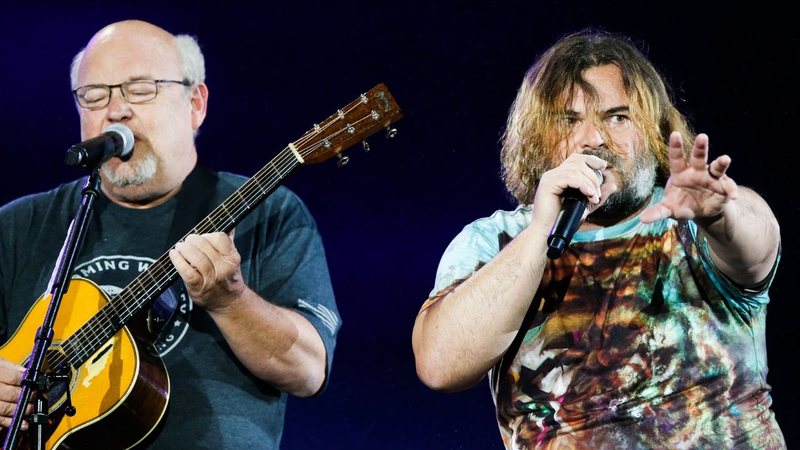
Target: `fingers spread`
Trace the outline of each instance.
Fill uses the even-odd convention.
[[[708,156],[708,136],[702,133],[697,135],[690,155],[689,164],[694,168],[698,170],[705,170],[706,168]]]
[[[730,166],[731,162],[731,158],[727,155],[722,155],[710,163],[708,167],[709,174],[714,178],[719,179],[723,177]]]
[[[672,215],[672,211],[666,206],[660,203],[645,209],[640,216],[640,221],[644,223],[650,223],[670,217]]]
[[[685,158],[683,142],[681,135],[677,132],[671,132],[669,140],[669,156],[670,172],[674,174],[682,172],[687,166],[686,158]]]

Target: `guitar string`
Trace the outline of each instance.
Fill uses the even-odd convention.
[[[105,342],[118,328],[115,323],[124,323],[127,319],[123,318],[126,313],[129,317],[137,308],[130,309],[127,305],[126,298],[131,297],[135,300],[142,295],[136,291],[141,291],[149,296],[148,289],[144,288],[143,277],[149,277],[160,286],[160,279],[167,280],[173,276],[168,268],[163,269],[164,263],[169,262],[168,253],[163,255],[147,270],[141,276],[134,279],[122,293],[121,297],[113,299],[102,309],[100,314],[96,315],[97,320],[91,319],[96,322],[80,329],[62,345],[69,349],[75,347],[74,356],[79,360],[88,356],[94,351],[82,344],[86,342],[99,341]],[[283,176],[277,166],[286,168],[285,163],[289,158],[284,155],[277,161],[273,158],[272,164],[279,177]],[[220,217],[220,213],[203,222],[216,223]],[[61,358],[55,357],[53,363],[56,367],[62,362]],[[202,221],[196,228],[201,231],[204,227]],[[284,154],[288,148],[284,148],[281,153]],[[111,318],[116,316],[116,320]]]
[[[233,222],[231,216],[236,217],[254,206],[254,202],[259,195],[264,195],[264,182],[257,180],[265,175],[265,171],[270,165],[279,178],[276,182],[281,180],[300,163],[287,146],[252,178],[235,191],[243,201],[240,207],[231,214],[225,201],[195,228],[195,232],[202,233],[204,222],[211,222],[212,226],[227,215],[228,222]],[[65,350],[73,349],[75,354],[80,359],[90,356],[82,343],[88,339],[95,340],[99,337],[105,338],[104,342],[111,337],[108,333],[118,331],[129,318],[140,309],[138,304],[134,309],[129,308],[122,295],[114,298],[95,317],[104,316],[96,320],[107,322],[96,324],[100,327],[90,325],[95,319],[90,319],[89,327],[82,327],[72,336],[66,339],[62,344]],[[305,146],[305,144],[342,119],[342,115],[333,115],[321,123],[318,129],[308,133],[296,141],[296,148],[304,158],[326,144],[325,140],[331,139],[348,130],[343,128],[310,146]],[[145,271],[142,275],[149,275],[158,286],[167,282],[177,274],[175,268],[170,264],[165,268],[158,262],[169,261],[167,252],[154,263],[152,268]],[[136,277],[122,293],[129,292],[134,299],[144,294],[149,298],[152,294],[142,283],[142,277]],[[353,110],[366,103],[361,100],[356,100],[342,109],[347,111],[344,116],[351,114]],[[57,353],[50,365],[56,367],[62,363],[64,358],[71,359],[64,353]],[[369,118],[374,118],[374,110],[350,125],[354,126]],[[139,295],[133,295],[134,285],[144,291]],[[105,312],[109,309],[115,314],[116,322]],[[276,164],[284,169],[284,173],[280,173]],[[121,312],[128,313],[127,319],[122,317]],[[272,184],[266,190],[272,189]],[[93,353],[94,349],[87,349]],[[121,305],[122,311],[118,310]],[[253,195],[257,191],[261,192]]]
[[[108,313],[110,311],[116,319],[117,324],[125,321],[121,313],[130,313],[136,310],[127,307],[126,297],[125,293],[130,293],[134,299],[139,296],[134,290],[142,291],[143,281],[143,276],[149,276],[159,285],[159,272],[164,272],[167,281],[172,275],[160,267],[165,259],[163,254],[152,266],[139,277],[135,278],[123,292],[123,295],[115,301],[111,301],[94,317],[98,318],[90,321],[89,326],[80,329],[61,345],[67,349],[75,348],[74,355],[79,359],[89,356],[92,350],[82,345],[85,341],[97,341],[102,337],[104,342],[111,337],[109,332],[114,331],[117,327],[112,318]],[[56,367],[63,362],[61,357],[55,357],[51,363]],[[283,161],[277,161],[278,165],[285,167],[284,162],[289,159],[283,156]],[[211,222],[216,222],[219,218],[219,214],[215,217],[211,217]],[[277,176],[282,176],[276,167]],[[197,228],[203,229],[202,222]],[[149,291],[145,287],[144,294]],[[117,306],[123,306],[122,310]],[[281,152],[286,152],[286,148]],[[273,160],[273,165],[277,163]]]
[[[236,220],[231,220],[232,215],[235,217],[252,207],[253,200],[248,200],[244,197],[249,197],[253,190],[248,189],[250,187],[242,186],[246,189],[235,191],[238,193],[245,193],[249,195],[238,194],[240,198],[244,201],[243,206],[245,210],[236,210],[231,213],[224,202],[219,209],[215,211],[220,213],[210,216],[209,221],[212,222],[212,225],[219,221],[221,214],[232,224]],[[98,332],[102,335],[106,330],[114,331],[118,330],[127,319],[120,319],[119,314],[118,305],[123,306],[126,312],[130,313],[130,310],[123,301],[122,303],[118,302],[109,302],[110,309],[117,314],[116,323],[106,315],[107,323],[101,325],[100,330],[88,328],[91,332],[89,337],[97,337]],[[275,158],[273,162],[273,168],[281,179],[285,177],[287,172],[293,169],[285,165],[286,160],[292,161],[295,166],[299,165],[294,163],[294,158],[292,154],[288,152],[288,148],[285,148],[279,158]],[[164,272],[160,275],[166,276],[162,280],[169,281],[175,274],[174,267],[170,264],[166,271],[157,267],[153,267],[154,270],[148,270],[148,275],[153,272],[157,275],[159,271]],[[307,155],[324,144],[321,142],[314,146],[302,148],[303,152]],[[262,192],[262,194],[266,194],[263,187],[263,183],[253,182],[253,186]],[[368,115],[354,122],[353,125],[357,125],[362,121],[373,115]],[[286,170],[286,173],[282,173],[275,166],[275,162]],[[151,278],[158,284],[162,283],[158,277],[151,275]],[[327,139],[334,137],[345,130],[341,130],[330,135]],[[149,297],[151,294],[145,287],[144,292]],[[202,222],[196,229],[203,230]],[[336,119],[329,121],[329,125],[335,123]],[[82,340],[82,336],[76,336],[79,342]],[[320,127],[323,131],[330,125]],[[141,291],[142,280],[138,278]],[[106,333],[106,339],[112,336]],[[258,173],[260,178],[265,173]],[[306,141],[316,136],[309,136],[309,139],[305,139]],[[81,347],[87,355],[89,354]],[[54,361],[56,365],[60,362]],[[302,145],[299,139],[298,144]],[[133,295],[134,299],[137,296]],[[201,233],[204,231],[198,231]]]
[[[261,191],[262,194],[265,194],[262,182],[258,184],[257,179],[264,175],[261,171],[256,178],[255,176],[256,181],[250,186],[242,186],[244,189],[236,191],[244,201],[243,206],[245,210],[237,210],[232,214],[229,210],[225,202],[215,211],[220,213],[209,217],[209,221],[212,222],[212,225],[219,221],[220,218],[228,218],[227,222],[235,222],[230,220],[232,215],[235,216],[244,212],[248,209],[252,207],[253,200],[248,200],[244,197],[250,197],[250,195],[254,190],[248,188],[254,187]],[[117,331],[126,320],[119,317],[118,305],[123,306],[127,313],[131,312],[126,303],[124,302],[109,302],[110,309],[114,312],[117,313],[116,322],[106,314],[105,317],[107,323],[101,325],[100,329],[92,329],[92,327],[87,328],[92,332],[89,337],[98,337],[98,333],[101,337],[106,330]],[[281,153],[278,158],[274,158],[272,162],[273,169],[282,180],[292,168],[285,165],[287,160],[294,162],[295,158],[291,153],[287,152],[288,148],[285,148]],[[170,264],[166,271],[161,268],[162,275],[166,275],[163,280],[167,281],[175,275],[175,270]],[[158,284],[162,283],[157,277],[159,271],[159,267],[153,267],[154,270],[148,270],[146,273]],[[322,141],[314,146],[304,148],[300,147],[306,156],[324,144]],[[323,131],[341,118],[339,117],[334,117],[323,126],[320,126],[320,131]],[[326,139],[333,138],[347,129],[343,129],[329,135]],[[371,114],[354,122],[352,125],[358,125],[358,124],[372,115]],[[285,172],[281,173],[276,166],[275,163],[284,168]],[[303,140],[307,141],[317,136],[313,135],[309,135],[308,138]],[[151,293],[145,288],[143,292],[149,296]],[[79,341],[83,338],[76,333],[76,337]],[[202,222],[197,228],[202,230]],[[301,140],[297,141],[300,146],[302,146]],[[141,279],[138,278],[140,287],[141,289]],[[359,105],[357,104],[350,109],[354,109]],[[59,361],[53,361],[58,365]],[[241,194],[242,193],[248,194],[246,196]],[[107,338],[111,336],[103,336]],[[156,276],[152,275],[154,272]],[[198,231],[201,233],[204,231]]]
[[[257,174],[258,176],[253,178],[255,181],[249,185],[243,185],[243,189],[239,189],[235,191],[243,201],[244,211],[236,211],[232,214],[228,209],[227,205],[227,201],[220,205],[221,207],[214,211],[222,214],[224,209],[224,216],[226,216],[231,225],[236,221],[231,219],[232,215],[235,217],[244,212],[252,207],[254,203],[253,200],[247,200],[242,193],[247,193],[248,197],[253,191],[249,189],[253,186],[259,190],[266,196],[266,191],[264,193],[263,182],[258,182],[258,179],[264,175],[264,169]],[[333,116],[316,129],[314,133],[310,133],[306,136],[302,137],[297,142],[298,147],[304,152],[306,156],[320,147],[320,145],[324,145],[324,141],[321,141],[315,145],[305,148],[302,147],[305,142],[316,137],[321,132],[325,130],[342,118],[340,114],[339,116]],[[287,159],[292,162],[292,165],[296,167],[297,165],[294,160],[294,155],[288,152],[286,147],[278,156],[271,161],[274,172],[278,174],[279,178],[282,179],[295,167],[286,167],[285,163]],[[120,305],[130,313],[129,309],[125,303],[115,302],[110,302],[109,305],[111,310],[117,313],[117,323],[115,324],[111,319],[106,317],[109,323],[111,332],[112,331],[118,330],[127,319],[123,320],[119,319],[119,312],[117,306]],[[164,280],[168,281],[176,274],[173,266],[169,265],[166,270],[154,267],[157,276],[159,271],[160,270],[165,276]],[[366,104],[366,101],[356,101],[344,109],[350,109],[345,115],[362,104]],[[376,113],[370,110],[370,114],[365,116],[349,125],[356,125],[370,117],[375,118]],[[219,214],[212,214],[207,221],[213,225],[220,219]],[[325,140],[335,137],[347,129],[342,129],[324,139]],[[280,166],[285,168],[286,173],[281,173],[275,165],[276,161]],[[162,282],[155,276],[148,274],[158,285]],[[141,290],[141,280],[138,276],[134,281],[138,281],[139,286]],[[196,229],[201,230],[203,229],[203,223],[201,222]],[[144,292],[151,295],[145,287]],[[106,331],[105,326],[99,332]],[[273,188],[270,185],[268,189]],[[378,113],[378,118],[381,118]],[[197,231],[202,233],[203,231]]]

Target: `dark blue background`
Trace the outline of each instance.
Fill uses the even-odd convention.
[[[741,184],[753,187],[769,200],[782,225],[784,255],[772,293],[768,326],[770,375],[776,412],[790,447],[799,442],[795,361],[798,355],[796,318],[798,251],[793,229],[797,224],[797,83],[790,68],[800,51],[792,13],[766,2],[748,2],[748,6],[705,7],[698,2],[591,2],[550,0],[538,2],[485,2],[472,8],[458,2],[306,2],[251,5],[246,2],[5,2],[0,5],[0,204],[84,174],[63,164],[65,148],[80,140],[78,120],[69,91],[68,68],[72,57],[100,27],[117,20],[141,17],[173,32],[196,34],[206,56],[210,100],[208,116],[197,141],[202,164],[251,176],[290,141],[378,82],[385,82],[405,113],[394,141],[373,136],[369,155],[353,147],[349,166],[338,169],[332,161],[299,169],[286,183],[306,201],[322,232],[344,327],[340,333],[330,388],[319,398],[290,400],[283,448],[480,449],[501,448],[487,382],[459,394],[430,392],[416,377],[410,339],[415,314],[431,289],[438,260],[449,240],[469,221],[512,206],[499,179],[498,138],[523,73],[536,56],[561,35],[589,26],[622,32],[646,43],[646,51],[672,84],[679,107],[689,115],[697,131],[710,133],[712,156],[727,152],[734,160],[729,174]]]

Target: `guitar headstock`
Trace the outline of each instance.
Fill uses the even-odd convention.
[[[299,139],[292,144],[306,163],[319,163],[339,154],[354,144],[361,141],[380,130],[388,127],[402,117],[402,113],[390,92],[384,84],[380,83],[348,104],[320,123],[316,124]]]

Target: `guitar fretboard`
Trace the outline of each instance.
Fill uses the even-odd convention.
[[[191,234],[202,234],[216,232],[228,232],[275,190],[287,176],[303,163],[314,163],[323,161],[399,119],[402,114],[393,98],[383,84],[379,84],[308,131],[299,139],[285,148],[233,193],[181,239]],[[168,250],[105,305],[84,325],[61,343],[61,351],[49,355],[49,366],[54,368],[66,363],[73,367],[79,366],[106,343],[153,299],[166,290],[177,279],[178,274],[170,259]]]
[[[62,344],[62,348],[68,357],[67,363],[77,366],[83,362],[121,329],[127,323],[151,300],[167,289],[179,276],[166,251],[152,265],[133,280],[91,319]],[[299,162],[290,149],[286,148],[256,174],[235,191],[187,234],[202,234],[216,232],[228,232],[237,224],[254,208],[277,188],[283,179],[299,166]]]

